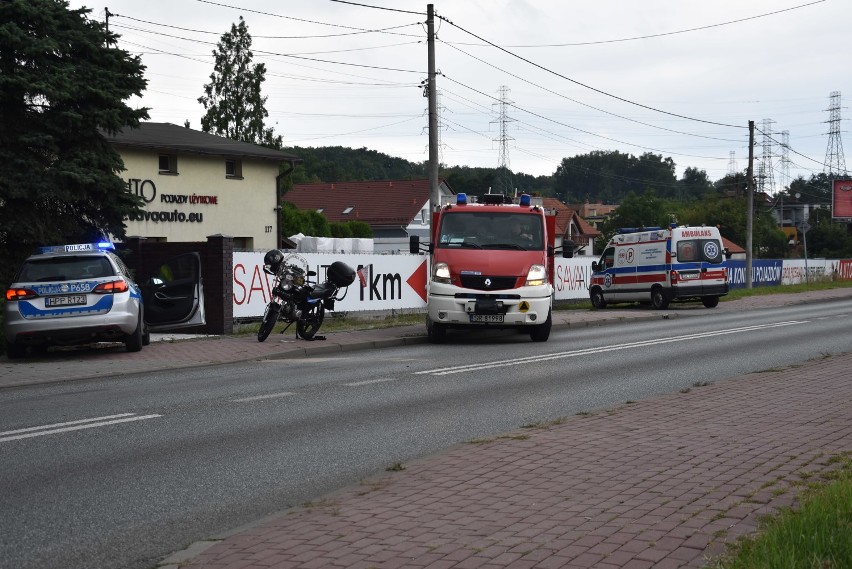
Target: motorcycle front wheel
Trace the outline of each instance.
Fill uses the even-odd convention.
[[[271,302],[267,306],[257,336],[259,342],[263,342],[269,335],[277,322],[280,311],[280,306]]]
[[[304,311],[297,323],[297,332],[300,337],[306,340],[312,339],[322,324],[325,310],[322,302],[317,302],[308,309]]]

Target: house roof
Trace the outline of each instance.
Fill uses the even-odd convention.
[[[600,235],[600,232],[585,221],[576,211],[555,198],[543,198],[543,206],[548,209],[553,209],[557,211],[556,224],[556,229],[557,235],[567,235],[570,222],[573,218],[575,224],[583,235],[592,236]]]
[[[742,254],[746,253],[745,249],[724,237],[722,237],[722,244],[723,248],[727,248],[731,254]]]
[[[168,123],[143,122],[138,128],[126,128],[114,134],[104,133],[106,140],[117,146],[158,150],[164,150],[216,156],[237,157],[281,162],[300,163],[302,159],[277,150],[250,143],[238,141],[215,135]]]
[[[427,178],[414,180],[393,180],[308,184],[297,184],[283,196],[283,200],[293,204],[301,210],[319,210],[330,221],[334,222],[358,220],[373,226],[407,226],[430,200],[430,182]],[[440,181],[444,193],[453,193],[444,181]]]

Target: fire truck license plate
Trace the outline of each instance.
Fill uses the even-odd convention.
[[[489,323],[504,323],[504,315],[500,314],[473,314],[469,316],[471,322]]]

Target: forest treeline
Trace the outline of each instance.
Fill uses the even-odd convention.
[[[618,209],[602,227],[604,240],[619,227],[646,225],[666,225],[670,223],[719,226],[724,236],[743,246],[746,240],[747,208],[746,202],[747,178],[745,172],[733,173],[712,181],[704,170],[687,167],[679,179],[676,174],[676,165],[671,158],[651,153],[636,156],[615,151],[594,151],[587,154],[564,158],[551,175],[536,176],[494,168],[440,165],[439,174],[454,191],[479,194],[491,191],[497,193],[522,193],[557,198],[567,204],[588,202],[620,205]],[[774,210],[781,204],[787,203],[788,212],[807,203],[811,211],[809,221],[812,228],[808,234],[808,251],[811,256],[836,257],[852,257],[852,241],[845,224],[832,223],[830,180],[825,174],[814,174],[808,179],[800,177],[774,196],[758,196],[755,201],[753,249],[756,258],[780,258],[803,254],[800,247],[791,247],[789,238],[780,228]],[[291,183],[334,182],[397,179],[418,179],[428,177],[426,162],[416,163],[364,148],[355,149],[338,147],[290,147],[281,149],[304,160],[291,175]]]

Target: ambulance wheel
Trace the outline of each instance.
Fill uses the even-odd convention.
[[[552,321],[551,312],[549,311],[546,321],[542,324],[531,327],[529,334],[532,341],[535,342],[544,342],[548,340],[552,326]]]
[[[651,292],[651,302],[653,307],[658,310],[663,310],[667,308],[669,303],[669,299],[667,295],[663,289],[659,286],[655,286]]]
[[[707,308],[713,308],[717,306],[719,302],[719,296],[703,296],[702,299],[702,304]]]
[[[603,293],[601,289],[596,287],[592,291],[590,295],[591,302],[594,308],[601,309],[606,309],[607,303],[604,298]]]
[[[427,316],[427,337],[430,343],[435,344],[443,344],[446,339],[447,326],[444,324],[433,322]]]

